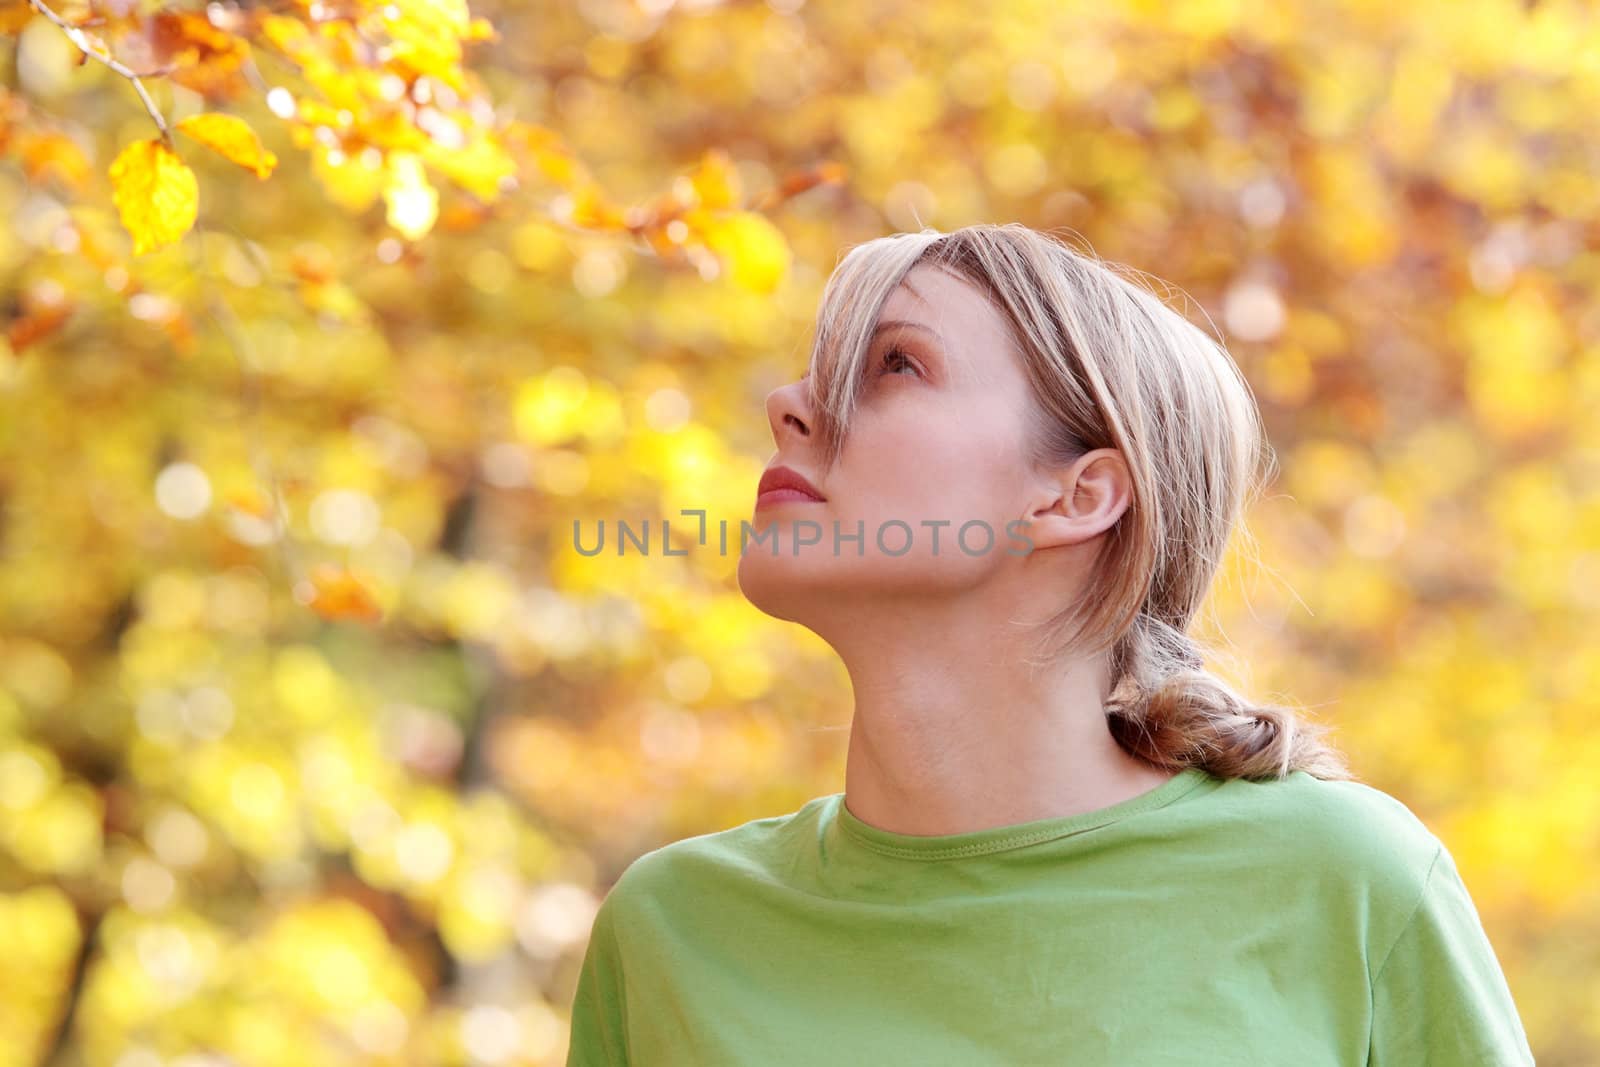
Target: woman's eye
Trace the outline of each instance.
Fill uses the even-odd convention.
[[[897,347],[892,347],[885,352],[880,364],[880,373],[896,373],[901,369],[909,369],[920,377],[920,371],[908,357],[904,351]]]

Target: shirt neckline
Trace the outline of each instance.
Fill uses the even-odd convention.
[[[872,851],[907,859],[932,860],[987,854],[1032,845],[1101,827],[1138,813],[1164,807],[1187,794],[1212,777],[1203,767],[1190,765],[1156,788],[1100,809],[1074,814],[951,834],[919,835],[886,830],[862,821],[847,808],[843,791],[833,795],[833,821],[849,836]]]

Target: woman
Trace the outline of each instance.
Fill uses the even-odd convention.
[[[1224,348],[1111,265],[1016,223],[888,236],[853,248],[826,286],[808,375],[767,398],[777,451],[757,502],[755,528],[770,536],[740,556],[740,588],[760,610],[811,628],[841,655],[855,692],[844,789],[782,814],[670,844],[634,860],[601,903],[576,989],[568,1064],[712,1065],[1295,1065],[1299,1067],[1526,1065],[1534,1060],[1503,974],[1448,850],[1400,801],[1354,780],[1321,727],[1284,708],[1254,705],[1206,670],[1189,629],[1270,457],[1252,395]]]

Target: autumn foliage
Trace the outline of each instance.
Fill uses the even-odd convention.
[[[739,523],[772,447],[762,400],[800,372],[820,289],[845,245],[885,232],[1008,218],[1055,229],[1177,286],[1171,300],[1224,339],[1253,384],[1280,459],[1281,478],[1253,517],[1254,553],[1231,560],[1213,605],[1241,688],[1333,722],[1361,777],[1408,802],[1450,844],[1500,954],[1542,1066],[1600,1061],[1600,902],[1596,898],[1600,563],[1600,341],[1594,18],[1581,3],[1182,3],[859,4],[832,0],[523,3],[0,1],[0,710],[0,1064],[560,1064],[574,974],[599,894],[634,856],[665,841],[784,811],[841,785],[849,691],[827,649],[744,602],[729,557],[683,536],[684,556],[578,556],[574,521],[678,518],[686,507]]]

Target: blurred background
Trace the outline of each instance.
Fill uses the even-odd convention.
[[[1214,668],[1247,691],[1332,724],[1360,779],[1401,799],[1449,845],[1474,896],[1543,1067],[1600,1063],[1600,305],[1599,26],[1580,2],[1072,2],[551,0],[541,3],[333,0],[180,5],[0,1],[0,776],[0,1067],[330,1064],[560,1065],[568,1008],[596,903],[633,857],[669,841],[780,813],[842,788],[850,690],[826,646],[744,602],[713,524],[746,520],[772,444],[764,397],[802,373],[822,284],[848,245],[893,231],[1014,219],[1171,282],[1173,303],[1223,338],[1257,392],[1282,469],[1250,521],[1259,560],[1235,551],[1202,634],[1230,651]],[[580,556],[599,519],[675,523],[674,554]],[[705,547],[682,509],[705,509],[713,529]]]

